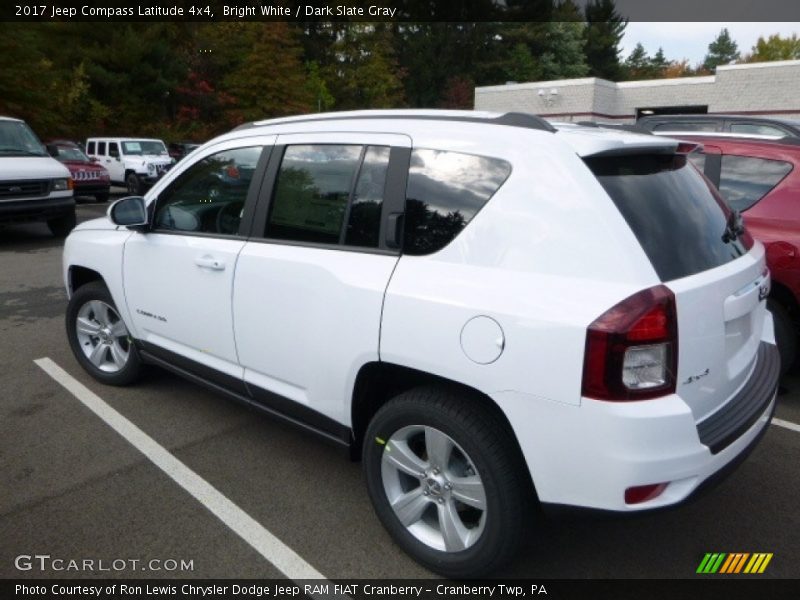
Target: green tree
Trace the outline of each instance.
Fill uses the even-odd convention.
[[[709,44],[708,51],[703,62],[703,67],[708,71],[713,72],[717,66],[729,64],[740,57],[737,44],[731,37],[727,28],[723,28],[715,39]]]
[[[795,33],[790,37],[782,37],[778,34],[773,34],[766,39],[759,37],[754,47],[753,46],[751,55],[747,57],[747,62],[758,62],[800,59],[800,39]]]
[[[657,78],[664,77],[665,72],[671,63],[667,60],[661,47],[659,47],[657,52],[650,60],[650,70],[652,78]]]
[[[334,63],[328,66],[326,81],[339,109],[389,108],[403,106],[404,100],[402,80],[404,73],[394,56],[391,29],[382,23],[360,24],[352,23],[340,36],[334,44]]]
[[[547,22],[545,41],[547,48],[539,58],[541,77],[546,80],[551,79],[571,78],[582,77],[588,74],[589,70],[583,50],[583,34],[584,24],[577,22],[562,22]]]
[[[625,61],[624,65],[627,72],[627,78],[632,80],[649,78],[652,73],[652,60],[641,43],[637,43]]]
[[[623,69],[620,62],[620,45],[628,21],[624,19],[617,13],[613,0],[592,0],[585,5],[584,14],[587,24],[584,30],[584,49],[589,75],[615,81],[620,80],[623,76]]]
[[[252,40],[249,49],[237,67],[223,79],[223,90],[234,98],[227,111],[230,121],[234,123],[309,112],[313,103],[307,84],[306,74],[302,60],[302,51],[294,33],[285,22],[247,23],[248,27],[242,32]]]

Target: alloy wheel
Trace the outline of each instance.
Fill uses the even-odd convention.
[[[130,341],[128,331],[124,323],[114,308],[105,302],[98,300],[92,300],[85,303],[78,312],[76,319],[76,333],[79,345],[84,355],[96,368],[108,373],[115,373],[123,369],[127,363],[130,355]]]

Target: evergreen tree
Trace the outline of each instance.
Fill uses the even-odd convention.
[[[592,0],[585,5],[584,13],[587,24],[584,33],[584,51],[588,67],[588,75],[615,81],[620,80],[623,75],[623,69],[620,63],[620,45],[627,23],[616,11],[613,0]]]
[[[671,63],[666,58],[661,47],[659,47],[657,53],[650,59],[650,77],[657,78],[664,77],[664,73]]]
[[[578,22],[551,22],[546,24],[547,28],[546,41],[547,49],[539,58],[541,78],[546,80],[555,79],[584,77],[589,71],[583,51],[583,42],[582,38],[584,26]]]
[[[713,72],[717,66],[729,64],[740,57],[737,44],[731,38],[727,28],[723,28],[715,39],[709,44],[707,53],[702,66],[707,70]]]
[[[625,68],[627,72],[627,79],[633,80],[640,79],[645,79],[649,78],[652,72],[652,60],[641,43],[637,43],[629,55],[625,62]]]

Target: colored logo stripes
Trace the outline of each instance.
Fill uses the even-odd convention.
[[[706,553],[703,559],[697,569],[696,573],[701,574],[737,574],[742,573],[749,574],[764,573],[767,566],[773,557],[773,553]]]

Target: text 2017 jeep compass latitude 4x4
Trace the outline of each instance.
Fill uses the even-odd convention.
[[[764,306],[770,283],[762,246],[751,238],[708,183],[669,139],[566,125],[557,130],[533,115],[426,111],[363,111],[256,122],[210,141],[167,174],[146,196],[118,200],[105,218],[81,224],[65,242],[64,273],[70,297],[66,320],[69,341],[80,364],[102,383],[129,384],[147,363],[158,364],[353,449],[362,458],[369,494],[378,515],[396,543],[429,568],[451,577],[481,576],[513,557],[525,535],[533,499],[546,503],[628,512],[677,504],[753,445],[772,417],[779,365],[771,316]]]

